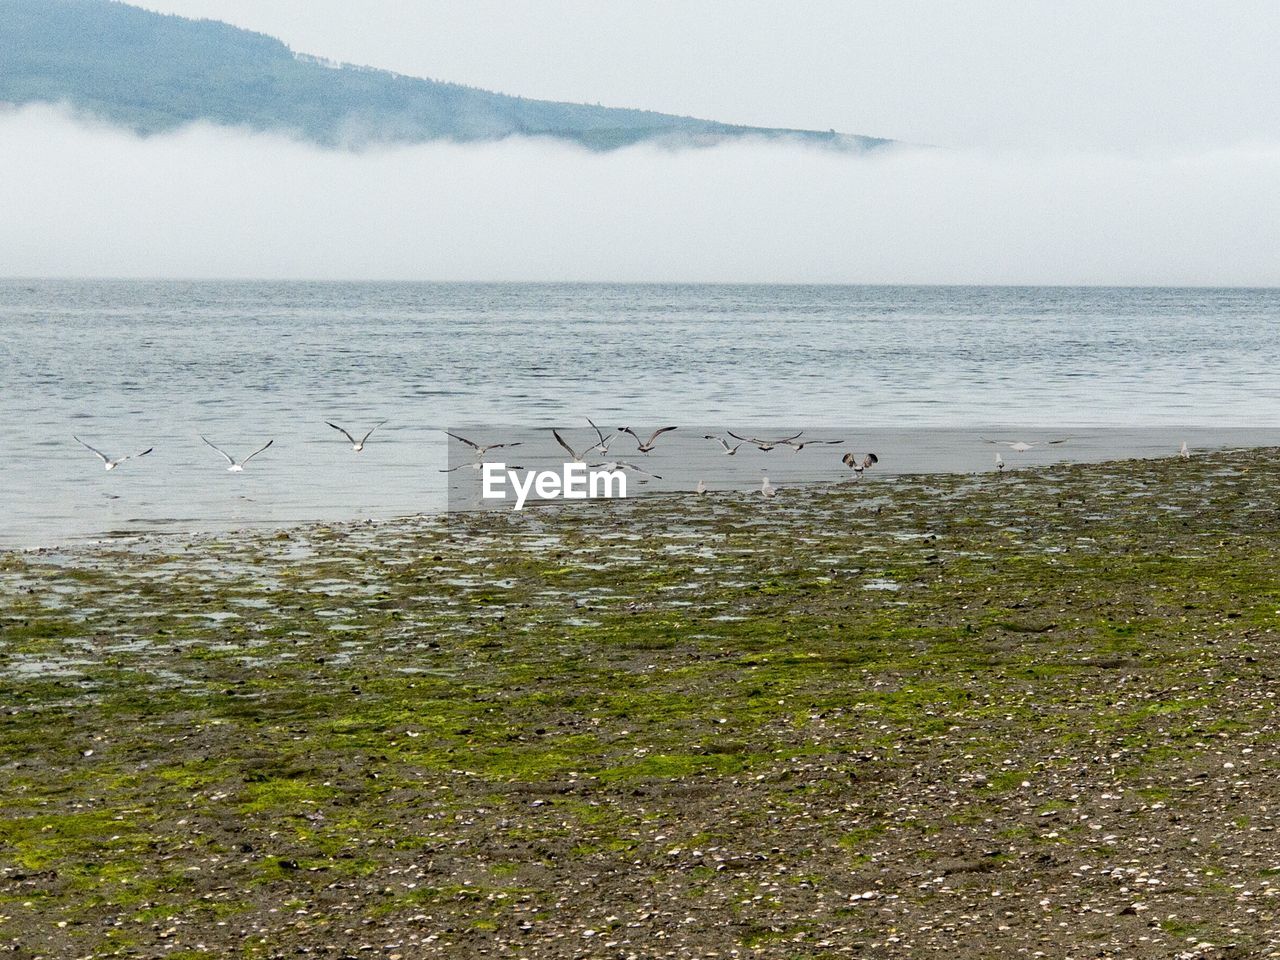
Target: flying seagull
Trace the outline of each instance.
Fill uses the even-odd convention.
[[[439,470],[439,472],[451,473],[466,467],[478,471],[483,467],[485,453],[491,450],[519,446],[522,442],[500,443],[482,445],[466,438],[448,431],[443,431],[449,436],[472,448],[476,453],[476,461],[469,463],[463,463],[453,467]],[[524,469],[521,467],[512,467],[512,469]]]
[[[1021,453],[1026,452],[1034,448],[1042,446],[1056,445],[1064,443],[1071,439],[1070,437],[1045,441],[1033,441],[1031,442],[1021,441],[996,440],[983,437],[979,438],[987,443],[1003,445],[1016,452]]]
[[[805,440],[797,443],[793,438],[781,441],[781,444],[793,448],[793,453],[799,453],[807,445],[836,445],[843,444],[845,440]]]
[[[607,462],[588,465],[593,469],[603,469],[611,472],[616,471],[621,468],[634,471],[656,479],[662,479],[660,475],[653,474],[631,463],[617,460]]]
[[[351,442],[353,451],[357,453],[362,452],[367,441],[373,432],[379,427],[386,423],[385,419],[376,424],[362,437],[358,440],[344,428],[329,421],[325,421],[327,425],[340,432]]]
[[[760,451],[767,452],[773,450],[776,446],[787,444],[799,438],[803,434],[803,430],[789,437],[773,440],[767,440],[751,437],[747,437],[736,434],[731,431],[727,431],[729,435],[735,439],[755,445]]]
[[[121,464],[131,459],[145,456],[153,452],[153,448],[149,448],[139,453],[118,458],[113,459],[95,448],[86,443],[78,437],[73,435],[73,439],[96,455],[103,463],[106,471],[111,471]]]
[[[611,434],[606,437],[595,423],[587,416],[587,421],[595,431],[598,437],[598,441],[595,447],[601,454],[608,454],[609,446],[615,435]]]
[[[618,428],[619,432],[625,432],[632,436],[637,442],[638,446],[637,448],[638,452],[646,453],[651,451],[654,447],[656,438],[662,434],[677,429],[677,426],[671,426],[658,428],[651,434],[647,440],[641,441],[638,435],[629,427],[624,426]]]
[[[448,431],[444,431],[447,435],[461,442],[475,450],[480,457],[490,450],[517,446],[521,445],[521,442],[503,443],[498,443],[485,445],[481,445],[473,441]]]
[[[715,441],[721,445],[725,454],[729,456],[734,456],[742,444],[740,443],[731,447],[723,438],[716,435],[704,435],[703,439],[710,439]]]
[[[558,432],[555,428],[552,428],[553,435],[560,446],[569,453],[574,462],[585,462],[587,455],[594,452],[598,451],[602,453],[606,453],[608,448],[602,449],[601,443],[607,443],[607,441],[613,437],[605,438],[589,447],[585,448],[581,451],[576,451]]]
[[[478,459],[472,462],[465,463],[449,468],[441,468],[438,472],[451,473],[462,469],[469,468],[478,472],[485,465],[485,461]],[[508,470],[521,470],[525,469],[522,465],[514,464],[505,465]],[[510,444],[513,446],[519,444]]]
[[[873,453],[868,453],[860,461],[853,452],[848,452],[841,458],[841,462],[853,469],[859,480],[862,476],[864,471],[871,468],[874,464],[878,463],[878,456]]]
[[[227,468],[228,472],[242,472],[246,464],[255,457],[273,445],[274,439],[270,440],[264,445],[252,453],[241,460],[237,461],[202,435],[199,436],[202,440],[226,459],[229,464]]]

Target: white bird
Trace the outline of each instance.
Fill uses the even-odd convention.
[[[588,422],[596,432],[598,439],[595,449],[598,449],[600,453],[607,454],[611,443],[615,435],[611,434],[606,437],[595,423],[587,416]]]
[[[612,472],[621,469],[632,470],[638,473],[644,474],[655,479],[662,479],[660,475],[653,474],[634,464],[628,462],[617,460],[607,462],[592,464],[589,465],[591,469],[603,469]]]
[[[444,431],[447,435],[461,442],[475,450],[480,457],[490,450],[512,447],[521,445],[521,442],[501,443],[482,445],[461,436],[448,431]]]
[[[703,439],[710,439],[719,443],[722,447],[725,455],[734,456],[742,444],[740,443],[731,447],[723,438],[715,435],[704,435]]]
[[[96,455],[104,464],[105,470],[110,471],[114,469],[121,464],[129,460],[145,456],[153,452],[153,448],[149,448],[139,453],[118,458],[113,459],[85,442],[79,438],[73,435],[73,439]]]
[[[1179,456],[1181,459],[1188,460],[1191,458],[1191,453],[1185,440],[1181,444],[1179,452]]]
[[[1019,441],[997,440],[980,437],[980,439],[987,443],[1004,445],[1015,452],[1022,453],[1037,447],[1062,444],[1073,438],[1069,437],[1045,441]]]
[[[340,426],[329,421],[325,421],[327,425],[340,432],[351,442],[353,451],[357,453],[362,452],[367,441],[373,432],[388,421],[383,420],[376,424],[362,437],[358,440],[351,435],[347,430]]]
[[[637,442],[638,446],[637,448],[638,452],[646,453],[651,451],[654,447],[655,441],[657,437],[666,432],[676,430],[677,426],[671,426],[658,428],[651,434],[647,440],[641,441],[638,435],[629,427],[624,426],[618,428],[618,431],[627,433],[633,437]]]
[[[704,480],[699,480],[694,492],[700,496],[707,494],[707,487]]]
[[[761,495],[766,499],[773,498],[777,492],[776,488],[769,482],[767,475],[762,474]]]
[[[792,448],[794,453],[799,453],[806,445],[839,445],[844,443],[844,440],[807,440],[796,443],[793,438],[781,441],[781,443]]]
[[[557,442],[572,458],[574,462],[585,462],[587,455],[597,451],[604,453],[608,451],[601,449],[601,441],[580,451],[576,451],[558,432],[554,427],[551,432],[552,432]]]
[[[451,473],[463,469],[469,468],[478,472],[485,466],[486,460],[478,459],[472,462],[465,463],[449,468],[441,468],[439,472]],[[525,469],[522,465],[514,464],[503,464],[507,470],[521,470]]]
[[[476,451],[476,460],[471,463],[465,463],[449,468],[438,471],[448,473],[468,467],[478,471],[482,468],[484,462],[483,458],[486,452],[497,449],[519,446],[522,442],[501,443],[482,445],[466,438],[448,431],[443,431],[450,437],[463,443]],[[511,469],[522,469],[517,466]]]
[[[202,435],[199,436],[202,440],[226,459],[229,464],[227,468],[228,472],[242,472],[246,464],[255,457],[273,445],[274,439],[270,440],[264,445],[252,453],[241,460],[237,461]]]
[[[871,468],[874,464],[878,463],[878,456],[873,453],[868,453],[860,461],[854,452],[850,452],[841,457],[841,462],[853,469],[859,480],[862,476],[864,471]]]
[[[997,451],[995,458],[995,467],[998,472],[1002,472],[1005,468],[1005,463],[1000,453]]]
[[[767,440],[751,437],[740,436],[731,431],[727,431],[729,435],[735,439],[755,445],[760,451],[767,452],[772,450],[777,446],[787,444],[799,438],[803,434],[803,430],[789,437],[773,440]]]

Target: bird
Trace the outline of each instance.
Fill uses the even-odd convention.
[[[1000,453],[997,451],[995,458],[995,467],[997,471],[1002,473],[1005,468],[1005,463]]]
[[[704,480],[699,480],[694,492],[701,497],[707,493],[707,487]]]
[[[864,471],[871,468],[874,464],[878,463],[878,456],[873,453],[868,453],[860,461],[854,452],[850,452],[841,457],[841,462],[853,469],[859,480],[862,476]]]
[[[373,432],[379,427],[386,423],[385,419],[376,424],[362,437],[358,440],[351,435],[347,430],[340,426],[329,421],[325,421],[327,425],[340,432],[351,442],[353,452],[359,453],[363,451],[365,444]]]
[[[755,445],[760,450],[764,452],[769,452],[779,445],[786,444],[799,438],[803,434],[803,430],[789,437],[775,440],[764,440],[757,438],[740,436],[731,431],[727,431],[729,435],[735,439]]]
[[[438,471],[448,473],[470,466],[474,470],[480,470],[483,465],[483,456],[490,450],[520,446],[522,442],[500,443],[482,445],[449,431],[444,431],[446,435],[461,442],[475,450],[477,455],[476,460],[471,463],[465,463],[449,468]]]
[[[763,498],[768,499],[773,498],[777,492],[776,488],[770,483],[768,477],[762,473],[762,480],[760,492]]]
[[[113,459],[95,448],[86,443],[78,437],[73,435],[73,439],[89,450],[102,460],[106,471],[111,471],[121,464],[129,460],[145,456],[153,452],[153,448],[149,448],[139,453],[118,458]]]
[[[1185,440],[1182,443],[1178,454],[1181,459],[1188,460],[1191,458],[1191,453]]]
[[[472,462],[465,462],[449,468],[442,468],[437,472],[451,473],[462,469],[469,468],[478,472],[485,466],[485,461],[478,459]],[[514,464],[503,464],[508,471],[516,471],[525,469],[524,465]]]
[[[666,432],[676,430],[677,426],[671,426],[658,428],[651,434],[647,440],[641,441],[638,435],[629,427],[624,426],[617,428],[618,431],[627,433],[636,439],[638,445],[637,450],[642,453],[647,453],[654,449],[655,442],[658,436]]]
[[[807,440],[796,443],[793,438],[781,441],[781,444],[793,448],[793,453],[798,453],[807,445],[836,445],[843,444],[845,440]]]
[[[454,433],[447,431],[443,431],[449,436],[461,442],[475,450],[480,457],[490,450],[517,446],[521,445],[521,442],[501,443],[482,445]]]
[[[656,479],[662,479],[662,477],[645,470],[632,463],[617,460],[600,463],[589,464],[590,469],[603,469],[612,472],[621,468],[634,471]]]
[[[224,457],[230,465],[227,467],[228,472],[242,472],[246,464],[255,457],[273,445],[274,439],[270,440],[264,445],[252,453],[241,460],[237,461],[202,435],[200,435],[200,439]]]
[[[581,451],[574,450],[569,444],[558,432],[554,427],[551,431],[560,446],[569,453],[574,462],[585,462],[586,455],[596,451],[607,452],[606,450],[601,450],[601,441]]]
[[[1056,445],[1064,443],[1071,439],[1070,437],[1044,441],[1019,441],[997,440],[980,437],[985,443],[1004,445],[1015,452],[1022,453],[1041,446]]]
[[[595,449],[597,449],[603,454],[607,454],[610,444],[616,435],[610,434],[607,438],[602,432],[598,426],[587,416],[587,421],[596,432],[598,439]]]
[[[725,455],[734,456],[742,444],[740,443],[731,447],[724,439],[716,435],[704,435],[703,439],[710,439],[719,443],[722,447]]]

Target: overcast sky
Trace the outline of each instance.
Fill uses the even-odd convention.
[[[1154,147],[1197,147],[1280,140],[1280,4],[1272,0],[1163,0],[801,0],[261,0],[145,0],[155,10],[220,19],[278,36],[298,51],[533,97],[640,107],[747,124],[841,130],[951,146],[1080,145],[1124,150]]]

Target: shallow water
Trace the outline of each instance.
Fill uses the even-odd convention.
[[[1191,425],[1204,426],[1199,442],[1209,445],[1227,429],[1244,428],[1264,443],[1280,417],[1280,290],[252,283],[0,281],[1,545],[26,546],[120,533],[193,530],[435,512],[447,504],[445,427],[464,423],[548,440],[547,425],[564,424],[583,442],[587,414],[603,425],[685,423],[676,488],[715,469],[722,485],[758,484],[762,465],[786,481],[840,474],[832,459],[717,460],[695,442],[704,431],[775,424],[858,433],[850,442],[881,444],[882,469],[988,469],[993,451],[971,437],[979,424],[1005,423],[1093,432],[1091,443],[1022,458],[1030,464],[1072,453],[1089,457],[1135,452],[1134,442],[1103,428],[1150,425],[1140,445],[1161,452]],[[923,457],[913,426],[955,427],[953,459]],[[277,443],[241,474],[230,474],[198,432],[240,456],[273,437]],[[71,434],[115,455],[155,446],[155,454],[107,473]],[[390,419],[359,456],[323,421],[332,420],[360,432],[383,417]],[[521,452],[551,459],[557,448],[533,450],[533,440]]]

